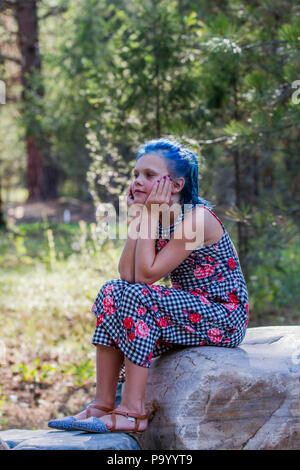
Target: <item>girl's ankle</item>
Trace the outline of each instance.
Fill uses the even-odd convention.
[[[143,415],[147,414],[147,410],[146,410],[145,406],[141,406],[137,407],[136,404],[129,404],[121,403],[115,408],[122,410],[137,414]]]
[[[115,405],[115,403],[113,402],[109,402],[105,400],[95,399],[90,405],[97,407],[103,407],[111,410],[114,409]]]

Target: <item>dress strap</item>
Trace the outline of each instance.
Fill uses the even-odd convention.
[[[208,207],[204,206],[203,207],[209,211],[219,222],[223,228],[224,230],[225,228],[222,222],[216,215],[217,214],[213,214],[215,213],[211,211]]]

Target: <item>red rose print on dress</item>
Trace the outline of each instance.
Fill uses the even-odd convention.
[[[213,273],[216,267],[206,264],[202,266],[197,266],[197,267],[194,271],[194,275],[198,278],[200,279],[211,276]]]
[[[206,296],[202,293],[199,294],[200,299],[202,302],[203,303],[209,305],[212,303],[206,298]]]
[[[137,310],[138,315],[145,315],[146,313],[146,308],[144,307],[139,307]]]
[[[134,322],[132,318],[130,317],[128,317],[123,320],[123,324],[126,330],[127,329],[131,329],[134,324]]]
[[[158,325],[163,328],[168,326],[168,321],[163,317],[161,317],[157,322]]]
[[[128,336],[130,340],[134,340],[135,338],[135,333],[129,333]]]
[[[167,241],[162,238],[160,238],[157,243],[160,248],[163,248],[166,244],[167,246]]]
[[[197,323],[201,321],[201,315],[196,313],[191,313],[193,314],[190,314],[188,318],[190,318],[188,319],[194,323]]]
[[[152,306],[151,309],[152,310],[155,312],[159,311],[157,310],[159,309],[155,306]]]
[[[103,309],[108,315],[112,315],[116,310],[116,307],[113,305],[115,305],[114,300],[111,296],[106,296],[103,300]]]
[[[150,288],[154,290],[160,294],[160,291],[162,291],[162,286],[153,284],[149,286],[151,287]]]
[[[104,290],[104,294],[106,295],[110,294],[112,290],[116,288],[116,286],[108,285]]]
[[[229,268],[232,270],[234,269],[236,265],[236,260],[235,262],[234,258],[230,257],[232,258],[229,258],[228,263]]]
[[[190,332],[192,333],[195,332],[195,329],[189,326],[185,326],[185,329]]]
[[[217,328],[212,328],[208,331],[208,335],[211,341],[217,344],[222,341],[223,332]]]
[[[190,292],[192,295],[199,296],[201,301],[205,304],[210,305],[211,303],[207,298],[208,293],[206,292],[202,292],[200,288],[195,288],[195,290],[191,290]]]
[[[149,292],[147,288],[144,288],[140,291],[145,295],[149,295]]]
[[[235,311],[238,308],[239,304],[231,302],[232,303],[228,302],[222,302],[223,306],[231,312]]]
[[[229,300],[229,302],[222,302],[223,305],[231,312],[235,311],[238,308],[239,304],[239,300],[235,293],[233,292],[226,294]]]
[[[238,303],[239,301],[239,300],[235,293],[230,293],[225,295],[229,296],[228,297],[230,302],[234,303]]]
[[[98,327],[102,322],[104,318],[104,315],[100,314],[97,316],[97,322],[96,326]]]
[[[135,325],[135,333],[140,337],[144,338],[148,336],[149,332],[149,328],[147,324],[141,320],[139,320]]]

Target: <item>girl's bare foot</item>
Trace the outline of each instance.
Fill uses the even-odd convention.
[[[103,405],[99,403],[92,402],[86,409],[75,415],[73,415],[74,418],[78,420],[82,420],[87,418],[91,416],[94,416],[100,418],[106,414],[107,414],[107,409],[112,410],[114,406]],[[94,407],[93,405],[104,408],[104,411]]]
[[[136,426],[137,418],[131,418],[129,419],[125,416],[120,415],[116,414],[115,416],[116,420],[115,431],[134,431]],[[118,411],[127,412],[130,417],[130,413],[143,415],[148,414],[146,410],[139,411],[139,412],[131,410],[121,405],[119,405],[113,410]],[[113,425],[112,418],[111,414],[107,414],[103,413],[101,420],[106,425],[108,429],[111,429]],[[148,424],[148,418],[144,419],[140,419],[140,420],[137,432],[147,430]]]

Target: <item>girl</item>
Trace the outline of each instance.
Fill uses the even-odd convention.
[[[85,410],[75,416],[49,422],[49,426],[61,429],[79,429],[92,432],[120,431],[125,432],[142,432],[146,430],[148,423],[144,400],[146,386],[151,360],[176,345],[189,346],[209,346],[237,347],[244,338],[248,321],[248,293],[236,250],[223,224],[211,210],[211,204],[198,197],[198,160],[195,154],[178,143],[167,139],[155,139],[147,142],[139,148],[134,174],[134,179],[127,191],[127,202],[129,207],[134,208],[134,216],[130,223],[128,235],[119,263],[120,278],[109,281],[101,287],[92,309],[98,320],[92,342],[97,347],[97,372],[96,395],[93,403]],[[114,409],[118,381],[125,382],[121,403]],[[171,288],[154,283],[170,273]],[[171,224],[162,223],[168,218]],[[199,244],[199,233],[203,238]]]

